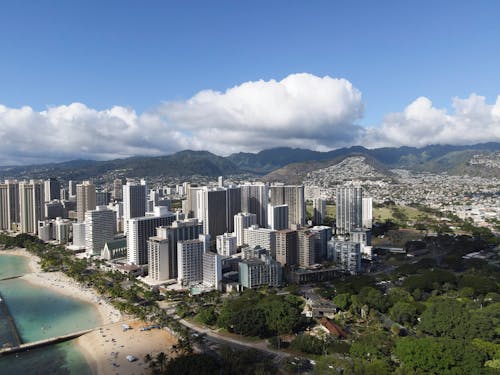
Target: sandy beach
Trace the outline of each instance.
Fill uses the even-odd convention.
[[[93,304],[99,313],[101,319],[102,327],[78,338],[75,342],[91,367],[93,374],[100,375],[117,374],[129,375],[150,374],[152,371],[144,361],[144,357],[149,353],[153,358],[158,352],[163,352],[170,357],[172,347],[178,340],[166,330],[154,329],[147,331],[140,331],[140,328],[148,325],[135,319],[124,321],[121,313],[92,289],[83,286],[61,272],[42,272],[38,263],[39,258],[25,250],[19,248],[15,249],[2,251],[3,254],[23,256],[29,259],[29,267],[32,272],[21,277],[26,281],[46,288],[50,288],[62,294]],[[132,362],[127,361],[126,355],[132,355],[138,359]],[[131,329],[123,331],[122,327],[123,323],[129,325]]]
[[[178,340],[164,329],[155,329],[148,331],[140,331],[140,328],[148,324],[135,320],[124,322],[132,328],[125,331],[122,328],[122,323],[114,323],[80,337],[76,341],[91,367],[94,374],[101,375],[129,375],[150,374],[152,371],[148,364],[144,362],[144,358],[148,353],[153,357],[160,352],[164,352],[168,357],[172,357],[171,348]],[[131,354],[138,359],[133,362],[129,362],[126,357]]]

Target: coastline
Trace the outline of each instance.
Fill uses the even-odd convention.
[[[84,356],[94,375],[114,375],[118,373],[121,375],[127,375],[150,374],[152,370],[144,360],[144,357],[149,354],[153,357],[160,352],[164,352],[169,357],[175,356],[172,350],[173,345],[177,344],[177,339],[164,329],[155,329],[148,331],[140,331],[140,327],[148,325],[136,319],[123,322],[111,324],[100,329],[95,330],[82,336],[75,340],[76,345]],[[126,357],[132,354],[137,360],[130,363]],[[122,324],[126,324],[132,328],[125,331],[122,329]]]
[[[164,352],[168,357],[176,355],[172,351],[172,346],[177,343],[177,338],[172,335],[164,329],[155,329],[148,331],[140,331],[140,328],[148,324],[135,319],[124,320],[124,316],[106,300],[98,295],[93,289],[83,286],[61,272],[43,272],[39,264],[40,258],[21,248],[2,250],[0,254],[21,256],[28,259],[28,267],[32,271],[19,278],[31,284],[50,289],[58,293],[93,305],[98,312],[101,322],[101,326],[86,334],[72,341],[76,349],[81,353],[90,369],[94,375],[114,375],[118,373],[124,375],[151,374],[151,369],[148,364],[144,362],[144,357],[148,354],[154,357],[158,352]],[[134,355],[138,360],[130,362],[126,359],[126,355]],[[130,325],[131,329],[123,331],[122,324]]]
[[[121,313],[107,301],[101,297],[91,288],[86,288],[60,271],[56,272],[43,272],[38,263],[40,259],[36,256],[21,248],[9,250],[3,250],[2,254],[22,256],[29,259],[29,267],[31,271],[20,278],[34,285],[50,289],[58,293],[93,305],[99,314],[102,325],[119,322],[122,318]]]

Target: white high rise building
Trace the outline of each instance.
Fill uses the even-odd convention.
[[[236,236],[236,245],[241,247],[244,243],[244,235],[243,230],[257,224],[257,215],[252,213],[239,213],[234,216],[234,232]]]
[[[252,226],[252,227],[244,229],[244,244],[245,244],[253,248],[254,247],[259,246],[269,252],[274,259],[276,255],[276,231],[266,228],[260,228],[256,225]]]
[[[115,212],[109,209],[105,206],[98,206],[96,210],[90,210],[85,213],[85,242],[86,252],[88,256],[100,255],[106,242],[112,240],[114,237],[116,226],[116,219]]]
[[[204,243],[201,239],[194,239],[193,240],[179,241],[177,245],[178,273],[178,283],[184,286],[188,286],[192,284],[203,283],[203,265]]]
[[[78,248],[85,248],[86,244],[85,232],[86,226],[84,222],[80,222],[82,223],[73,223],[72,226],[72,231],[73,235],[72,240],[73,247]]]
[[[337,234],[346,234],[358,228],[362,228],[362,200],[363,196],[361,187],[342,187],[336,189],[336,220]]]
[[[216,245],[217,253],[224,256],[230,256],[236,253],[237,251],[237,239],[235,235],[229,233],[225,233],[222,235],[220,235],[216,237]]]
[[[281,230],[288,229],[289,222],[288,221],[289,214],[288,211],[288,205],[284,204],[282,205],[274,205],[276,206],[270,205],[268,207],[268,224],[270,229],[275,230]]]
[[[222,277],[222,257],[219,255],[211,252],[205,251],[203,255],[203,283],[205,286],[220,290]]]
[[[132,182],[127,182],[127,184],[123,186],[123,190],[122,194],[123,198],[123,214],[124,230],[126,234],[128,229],[127,223],[130,218],[142,217],[145,216],[146,208],[146,200],[147,188],[145,184],[139,184]]]
[[[44,208],[43,204],[44,196],[44,186],[43,182],[32,180],[29,182],[23,182],[19,183],[20,209],[20,229],[22,233],[29,233],[38,234],[38,221],[42,219],[44,215]]]
[[[362,224],[363,228],[371,229],[372,228],[373,216],[373,198],[371,197],[365,197],[367,198],[362,198]]]

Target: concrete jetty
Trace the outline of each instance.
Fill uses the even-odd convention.
[[[11,315],[7,305],[1,294],[0,295],[0,308],[3,314],[6,318],[8,322],[10,328],[15,341],[14,345],[18,346],[22,344],[22,341],[14,320]]]
[[[88,329],[64,335],[55,337],[28,343],[26,343],[16,346],[8,348],[4,348],[0,349],[0,355],[6,355],[24,351],[40,347],[58,343],[68,341],[81,336],[85,334],[93,331],[95,329]]]

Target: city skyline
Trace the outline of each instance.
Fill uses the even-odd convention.
[[[222,2],[213,7],[200,3],[186,5],[154,3],[148,8],[129,3],[43,4],[33,3],[21,10],[17,4],[8,4],[0,17],[0,39],[10,52],[1,65],[0,119],[4,165],[26,164],[77,159],[108,159],[138,155],[163,155],[184,149],[207,150],[223,155],[241,151],[253,152],[278,146],[301,147],[324,151],[345,146],[362,145],[367,147],[439,144],[469,144],[500,140],[500,102],[497,89],[500,83],[493,62],[499,60],[498,25],[495,19],[497,5],[484,1],[478,3],[450,2],[409,4],[357,2],[353,4],[321,2],[305,5],[300,3],[288,4],[279,1],[271,3],[234,4]],[[19,27],[28,22],[40,32],[35,35]]]

